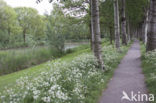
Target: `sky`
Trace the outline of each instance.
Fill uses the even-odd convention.
[[[4,0],[6,3],[12,7],[31,7],[37,9],[40,15],[41,14],[42,15],[46,12],[49,14],[52,9],[52,3],[51,5],[48,1],[50,0],[44,0],[38,4],[37,5],[36,0]]]

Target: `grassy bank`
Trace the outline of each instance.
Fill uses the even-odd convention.
[[[60,57],[69,53],[71,53],[77,50],[88,48],[89,44],[86,44],[82,45],[78,47],[76,47],[73,49],[68,50],[63,53],[60,53],[50,48],[46,47],[27,48],[17,49],[18,50],[14,49],[12,50],[10,49],[11,50],[6,50],[0,51],[0,75],[8,74],[13,72],[17,71],[33,66],[44,62],[50,60],[57,58],[55,57]]]
[[[0,94],[0,102],[5,102],[3,101],[9,102],[11,101],[19,103],[41,103],[45,102],[60,103],[95,103],[98,99],[102,91],[106,86],[107,82],[108,82],[112,75],[114,70],[119,63],[122,57],[124,56],[128,49],[128,47],[123,47],[120,49],[124,52],[120,53],[116,52],[116,49],[112,47],[114,46],[108,45],[104,45],[103,50],[103,57],[105,62],[106,72],[99,70],[97,64],[96,60],[92,54],[91,54],[89,49],[84,49],[76,51],[61,58],[53,61],[50,61],[44,64],[35,67],[11,74],[4,76],[0,77],[0,82],[3,84],[0,84],[1,91]],[[8,83],[3,83],[3,82],[7,82]],[[16,78],[11,78],[14,77]]]
[[[142,64],[143,72],[145,76],[145,79],[147,87],[149,91],[149,93],[151,93],[155,95],[155,99],[156,97],[156,51],[148,52],[146,54],[145,47],[142,43],[141,49],[142,53]],[[156,101],[154,102],[151,103],[156,103]]]
[[[17,72],[12,73],[2,76],[0,76],[0,91],[4,89],[5,86],[6,88],[6,86],[10,88],[11,87],[16,83],[16,80],[22,76],[34,75],[34,77],[38,75],[39,75],[42,70],[44,71],[44,66],[45,68],[48,63],[59,61],[57,60],[62,61],[70,62],[74,59],[73,58],[83,53],[91,52],[90,51],[90,49],[88,47],[90,46],[86,45],[81,45],[81,46],[71,49],[69,49],[65,55],[58,59],[49,60],[48,62],[43,63],[36,66],[33,66],[29,68],[22,70],[21,70]]]
[[[55,51],[51,50],[50,48],[44,47],[40,47],[38,48],[29,48],[14,50],[8,50],[0,51],[0,75],[6,74],[21,70],[29,67],[46,61],[53,58],[54,57],[56,57],[60,55],[56,55]]]

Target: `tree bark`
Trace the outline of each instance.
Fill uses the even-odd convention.
[[[10,37],[11,31],[9,27],[8,28],[8,33],[9,37],[8,40],[8,44],[10,41]]]
[[[148,23],[149,19],[149,10],[147,10],[146,16],[145,27],[144,32],[145,32],[144,36],[145,34],[145,42],[143,43],[147,44],[147,33],[148,27],[149,23],[148,25],[149,21]]]
[[[25,40],[26,36],[26,30],[24,28],[23,33],[23,37],[24,43],[25,45],[26,38]]]
[[[138,29],[138,35],[140,40],[143,41],[143,37],[142,30],[142,23]]]
[[[94,53],[94,47],[95,49],[94,42],[94,38],[93,25],[93,18],[92,13],[93,15],[92,11],[93,13],[92,8],[93,10],[92,4],[92,0],[90,0],[90,11],[91,17],[90,26],[91,38],[91,48]]]
[[[104,65],[102,57],[102,53],[101,40],[100,28],[99,17],[99,4],[98,0],[91,0],[92,4],[91,2],[92,6],[91,4],[92,8],[92,23],[94,38],[94,54],[97,59],[99,65],[101,69],[104,69]]]
[[[156,49],[156,0],[151,0],[150,3],[149,18],[150,16],[149,21],[149,26],[148,30],[149,28],[147,35],[148,39],[147,40],[147,45],[146,49],[147,51],[151,51],[155,49]]]
[[[144,22],[142,26],[142,40],[144,44],[145,42],[145,30],[146,24],[146,20],[144,20]]]
[[[90,33],[89,37],[90,39],[90,46],[92,51],[93,51],[93,47],[92,40],[92,31],[91,22],[89,23],[89,27],[90,31],[89,29]]]
[[[148,21],[148,10],[146,10],[145,14],[143,15],[145,15],[143,24],[142,25],[142,40],[145,45],[147,42],[147,35]]]
[[[10,32],[10,28],[8,28],[8,34],[10,37],[11,30]]]
[[[130,32],[130,28],[129,19],[127,22],[127,42],[130,42],[131,39],[130,34],[131,36]]]
[[[125,9],[125,0],[122,0],[122,7],[121,11],[122,15],[121,22],[121,29],[122,39],[122,43],[123,45],[127,45],[127,40],[126,27],[126,22]]]
[[[113,34],[112,30],[113,30],[111,26],[109,27],[110,29],[110,44],[112,44],[113,38]]]
[[[114,21],[115,35],[115,45],[118,51],[120,51],[120,30],[119,17],[119,11],[118,0],[114,0]]]

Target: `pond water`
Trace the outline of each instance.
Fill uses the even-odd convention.
[[[65,43],[65,50],[77,47],[83,44],[89,44],[89,42],[78,42],[80,43],[76,42],[78,43]]]
[[[67,42],[69,43],[65,43],[65,45],[64,50],[71,49],[79,46],[85,44],[89,44],[89,42]],[[48,46],[37,46],[35,47],[30,47],[20,48],[6,49],[7,50],[3,49],[5,50],[0,50],[0,52],[3,51],[10,51],[8,52],[13,51],[18,51],[16,50],[21,51],[22,50],[23,51],[24,50],[33,49],[46,47]]]

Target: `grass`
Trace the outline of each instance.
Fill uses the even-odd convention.
[[[39,65],[28,68],[20,71],[9,74],[8,75],[0,76],[0,90],[4,89],[4,88],[7,84],[10,88],[16,81],[16,80],[22,76],[28,75],[34,73],[37,75],[39,74],[42,69],[44,69],[45,66],[50,62],[56,62],[58,59],[55,59],[54,60],[44,63],[43,63]],[[69,62],[73,60],[73,58],[77,56],[82,53],[89,52],[90,50],[88,47],[88,45],[82,45],[73,49],[69,49],[74,53],[68,54],[67,54],[64,56],[60,58],[59,59],[60,60],[61,58],[61,61],[65,61]]]
[[[79,51],[77,50],[88,48],[89,45],[87,44],[85,44],[75,48],[74,49],[70,49],[64,52],[65,53],[60,53],[54,50],[47,47],[43,47],[29,48],[18,49],[16,50],[17,49],[10,50],[6,50],[0,51],[0,75],[8,74],[14,72],[25,69],[26,68],[37,65],[38,64],[40,64],[46,61],[54,59],[58,57],[60,57],[66,54],[71,53],[75,51]]]
[[[90,62],[90,60],[87,62],[88,61],[82,58],[86,56],[85,55],[91,54],[90,51],[90,49],[82,46],[83,47],[76,48],[74,52],[70,54],[68,54],[64,56],[59,59],[55,59],[55,60],[44,63],[40,65],[17,72],[8,75],[2,76],[0,78],[0,90],[2,90],[3,91],[5,87],[10,88],[15,88],[14,85],[16,84],[16,80],[22,77],[27,76],[32,78],[30,79],[36,78],[41,76],[42,78],[41,72],[47,72],[47,69],[45,69],[47,66],[48,65],[54,64],[58,62],[60,63],[64,61],[67,66],[60,67],[61,69],[59,70],[63,73],[61,73],[61,77],[65,78],[70,76],[66,75],[71,72],[65,72],[71,69],[72,65],[81,71],[81,70],[80,68],[84,68],[82,70],[84,70],[85,70],[85,73],[89,73],[87,71],[90,70],[90,67],[85,67],[88,62]],[[108,82],[112,76],[115,69],[120,62],[120,61],[127,51],[129,46],[127,47],[123,47],[120,49],[124,52],[120,53],[117,53],[115,49],[111,46],[106,41],[103,49],[103,55],[105,62],[105,66],[107,69],[107,71],[105,72],[100,71],[102,70],[98,70],[96,66],[95,66],[97,71],[98,75],[96,75],[89,79],[88,77],[85,76],[89,76],[91,74],[81,75],[86,78],[86,79],[82,79],[79,77],[80,82],[85,84],[87,87],[87,93],[82,93],[83,95],[85,94],[85,99],[82,101],[86,103],[93,103],[97,102],[103,90],[104,89],[105,89]],[[75,82],[71,82],[68,86],[66,81],[67,88],[66,86],[63,88],[66,88],[68,94],[71,89],[72,88],[68,88],[73,85],[74,87]],[[75,97],[72,97],[72,102],[76,103],[81,100],[78,100],[79,95]],[[76,57],[80,58],[79,61],[74,63],[73,61],[75,61],[75,57],[78,58]],[[77,73],[71,78],[75,81],[76,81],[75,76]],[[94,67],[94,62],[92,65],[92,60],[91,62],[91,68]],[[83,62],[84,62],[84,66],[80,67],[81,64]],[[58,66],[54,68],[54,72],[55,70],[55,69],[59,67],[60,66]],[[49,73],[51,74],[44,79],[46,79],[53,73]],[[104,79],[104,83],[100,81]],[[61,78],[61,83],[63,82]],[[64,86],[63,84],[60,85]],[[84,54],[83,56],[81,55]]]
[[[145,46],[142,42],[141,44],[142,59],[141,57],[142,60],[142,64],[143,72],[145,76],[145,82],[147,87],[149,91],[149,93],[154,94],[156,99],[156,51],[146,53]],[[155,101],[151,103],[156,103],[156,101]]]
[[[42,63],[48,60],[53,58],[55,55],[54,51],[53,51],[50,49],[46,47],[41,47],[43,48],[34,48],[36,49],[30,48],[15,50],[10,50],[0,51],[0,75],[6,74],[21,70],[37,64]]]

